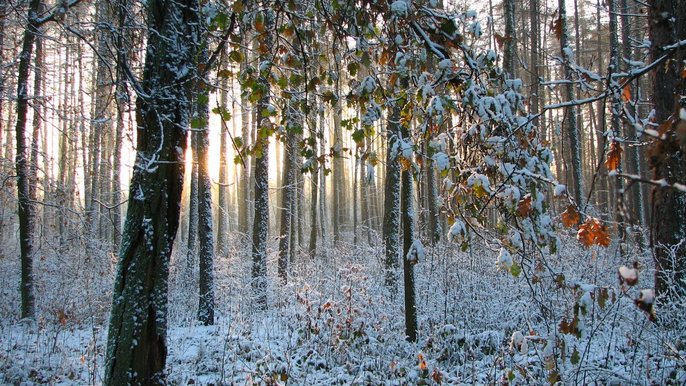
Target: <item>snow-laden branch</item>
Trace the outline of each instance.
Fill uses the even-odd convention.
[[[62,19],[69,9],[79,4],[83,0],[72,0],[70,1],[64,1],[59,4],[46,16],[35,19],[35,26],[39,27],[48,22],[53,21],[58,21],[62,20]]]
[[[686,40],[682,40],[673,44],[663,48],[664,54],[660,57],[646,66],[632,70],[626,73],[616,73],[611,75],[614,77],[622,77],[627,78],[619,86],[621,90],[627,85],[636,79],[652,70],[661,64],[674,54],[678,48],[686,46]],[[603,90],[603,91],[598,94],[588,98],[571,100],[569,101],[555,104],[545,105],[543,108],[544,111],[568,107],[578,106],[594,102],[608,97],[612,94],[614,87]]]
[[[418,23],[413,21],[410,25],[417,35],[419,35],[426,45],[429,50],[440,59],[447,59],[447,55],[444,52],[443,47],[433,42],[426,32]]]
[[[614,176],[624,178],[634,182],[646,183],[647,184],[663,188],[669,188],[677,190],[683,193],[686,193],[686,185],[677,182],[670,184],[667,180],[663,178],[658,180],[648,179],[635,174],[630,174],[620,173],[615,170],[608,173],[608,176]]]

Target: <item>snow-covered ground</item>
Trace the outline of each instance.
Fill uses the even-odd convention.
[[[179,247],[171,273],[167,373],[171,385],[338,385],[493,384],[547,384],[559,379],[568,384],[685,384],[686,380],[684,301],[658,307],[658,324],[649,321],[646,314],[634,305],[641,288],[652,286],[650,257],[631,250],[628,258],[620,258],[616,248],[585,250],[571,237],[563,236],[559,254],[552,255],[532,254],[522,263],[523,271],[518,278],[496,268],[497,253],[477,244],[465,252],[450,244],[426,249],[425,259],[416,265],[418,311],[420,328],[418,343],[405,342],[401,285],[396,293],[384,286],[380,249],[347,245],[328,249],[314,261],[304,254],[297,258],[287,285],[270,282],[268,311],[259,311],[253,306],[250,282],[250,254],[237,248],[216,261],[217,325],[204,327],[194,321],[197,306],[195,282],[182,272],[184,251]],[[7,245],[0,262],[0,385],[101,385],[114,257],[109,255],[87,256],[84,248],[58,254],[41,251],[36,262],[38,317],[35,321],[19,321],[19,266],[15,246]],[[635,259],[640,263],[638,285],[621,287],[617,272],[620,265],[630,266]],[[270,278],[275,278],[275,250],[270,251]],[[234,239],[234,246],[245,245]]]

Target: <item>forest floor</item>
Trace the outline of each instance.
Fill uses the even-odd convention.
[[[394,291],[385,286],[381,263],[382,249],[349,245],[321,249],[325,253],[312,260],[303,254],[294,261],[287,286],[275,281],[275,244],[271,246],[269,304],[267,311],[257,310],[252,300],[249,254],[237,248],[216,260],[216,325],[207,327],[196,324],[197,292],[193,278],[186,271],[185,250],[176,248],[170,281],[167,373],[171,385],[355,385],[484,384],[546,384],[561,380],[566,384],[686,384],[686,301],[658,306],[658,323],[653,323],[634,303],[641,289],[652,286],[651,258],[648,254],[630,250],[626,258],[619,257],[618,248],[582,249],[571,235],[564,236],[557,254],[533,256],[523,262],[522,272],[517,278],[496,268],[497,253],[477,244],[465,251],[450,243],[427,249],[425,259],[415,266],[420,336],[416,344],[405,341],[402,284]],[[45,242],[36,261],[37,321],[19,320],[19,267],[16,246],[4,244],[0,258],[0,385],[101,385],[115,257],[108,253],[87,253],[88,248],[78,248],[72,253],[47,253],[53,248]],[[634,287],[621,287],[616,276],[619,265],[640,264],[639,284]],[[232,245],[246,245],[235,240]]]

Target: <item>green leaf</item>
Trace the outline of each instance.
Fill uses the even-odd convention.
[[[359,68],[359,64],[358,64],[355,62],[350,62],[347,67],[348,71],[349,72],[351,77],[355,77]]]
[[[580,355],[576,347],[575,347],[570,359],[571,363],[571,364],[575,365],[579,363],[580,361]]]
[[[194,129],[198,129],[203,128],[207,126],[207,122],[205,119],[201,118],[193,118],[191,121],[191,128]]]
[[[209,102],[209,96],[205,93],[201,93],[197,95],[197,102],[200,104],[207,105]]]
[[[243,56],[241,52],[236,50],[232,50],[229,54],[229,59],[234,62],[237,63],[239,63],[243,61]]]
[[[515,262],[510,269],[510,273],[515,277],[519,277],[519,276],[521,273],[521,269],[520,265]]]
[[[441,24],[440,29],[443,32],[450,36],[451,36],[457,31],[457,27],[452,19],[447,19]]]
[[[242,137],[238,136],[236,137],[234,137],[234,143],[237,149],[238,148],[242,148],[243,146],[243,142]]]
[[[352,139],[357,143],[361,143],[364,139],[365,137],[364,130],[360,129],[356,130],[352,133]]]

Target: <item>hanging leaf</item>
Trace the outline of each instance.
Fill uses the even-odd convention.
[[[630,84],[627,84],[623,89],[621,99],[622,97],[622,101],[627,102],[631,100],[632,99],[631,88]]]
[[[559,40],[557,41],[561,40],[563,31],[562,30],[562,20],[560,16],[558,16],[558,18],[552,21],[550,26],[551,30],[556,38]]]
[[[570,228],[574,226],[579,223],[580,219],[580,215],[576,209],[575,205],[569,205],[567,209],[561,214],[561,218],[562,222],[565,227]]]
[[[412,161],[411,160],[401,156],[400,158],[399,156],[399,160],[401,167],[402,171],[406,171],[410,170],[412,163]]]
[[[261,33],[265,32],[265,26],[264,17],[260,14],[258,15],[257,15],[254,21],[254,26],[255,30],[259,33]]]
[[[528,217],[531,210],[531,196],[532,195],[529,194],[525,195],[525,197],[518,202],[517,212],[520,217],[524,218]]]
[[[499,33],[495,33],[494,36],[494,37],[499,49],[503,49],[505,43],[506,43],[513,39],[509,36],[500,35]]]
[[[620,165],[621,161],[621,157],[623,150],[618,142],[614,141],[610,144],[610,150],[609,150],[605,164],[608,170],[611,171],[618,169]]]
[[[593,245],[598,245],[604,247],[608,247],[611,242],[607,226],[603,225],[599,219],[589,217],[579,228],[577,234],[577,238],[582,245],[588,248]]]
[[[386,49],[384,49],[379,59],[379,64],[381,65],[385,65],[389,63],[392,54],[390,50]]]

